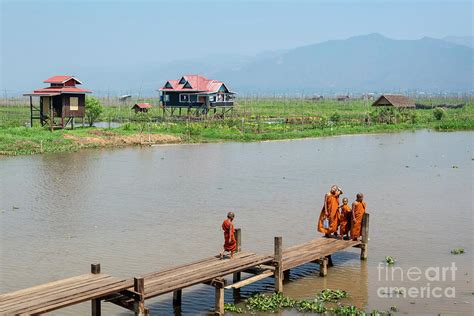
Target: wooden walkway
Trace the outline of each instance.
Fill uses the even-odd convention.
[[[320,276],[326,276],[328,269],[332,264],[331,255],[348,248],[357,247],[361,249],[361,260],[366,260],[368,248],[369,215],[365,214],[362,223],[362,239],[357,241],[349,241],[332,238],[317,238],[304,243],[284,249],[282,237],[275,237],[273,254],[259,254],[241,251],[241,236],[239,229],[236,233],[238,248],[238,252],[233,259],[226,259],[222,260],[218,257],[211,257],[194,262],[147,274],[127,280],[115,278],[111,276],[100,273],[100,265],[96,264],[91,266],[91,273],[62,280],[10,293],[0,295],[0,315],[24,315],[39,314],[55,310],[87,301],[91,301],[91,315],[96,316],[101,315],[101,302],[113,303],[132,311],[137,315],[149,315],[149,311],[145,306],[145,300],[168,293],[173,293],[173,303],[174,307],[180,307],[181,303],[182,290],[198,284],[206,284],[215,287],[215,313],[222,315],[224,311],[224,289],[237,289],[269,277],[274,277],[275,292],[283,292],[283,280],[288,278],[290,270],[307,263],[314,262],[320,264]],[[225,277],[232,275],[232,283],[228,284]],[[242,280],[242,273],[247,273],[251,276]]]

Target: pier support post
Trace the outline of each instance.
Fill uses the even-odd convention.
[[[212,284],[215,288],[215,314],[218,315],[224,315],[225,312],[224,307],[224,294],[225,280],[221,280],[217,279],[218,280],[213,280]]]
[[[101,316],[101,300],[99,299],[94,299],[92,300],[91,301],[91,315],[94,316]],[[100,274],[100,264],[91,264],[91,273],[94,274]]]
[[[173,306],[176,310],[176,308],[181,308],[182,298],[182,289],[177,290],[173,291]]]
[[[329,261],[328,258],[322,258],[318,260],[319,266],[320,264],[320,269],[319,273],[320,277],[324,277],[327,276],[328,270],[328,265]]]
[[[242,252],[241,251],[242,239],[241,228],[236,228],[235,230],[236,248],[236,253]],[[237,272],[233,273],[233,283],[235,283],[241,281],[241,272]]]
[[[369,231],[369,214],[365,213],[362,220],[361,227],[361,233],[362,235],[361,240],[362,244],[360,246],[361,250],[361,254],[360,259],[362,260],[366,260],[368,256],[368,251]]]
[[[148,315],[148,311],[145,307],[144,296],[144,278],[134,278],[134,291],[136,292],[140,295],[139,299],[135,299],[134,306],[135,316],[144,316]]]
[[[275,237],[274,240],[274,259],[275,269],[274,273],[275,291],[277,293],[282,293],[283,291],[283,275],[282,254],[282,237]]]

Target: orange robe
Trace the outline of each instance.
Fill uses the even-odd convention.
[[[318,223],[318,231],[325,234],[337,233],[338,223],[339,211],[338,213],[339,201],[339,197],[331,193],[327,193],[325,197],[327,205],[327,208],[329,216],[328,218],[329,222],[329,228],[327,229],[324,228],[323,222],[326,217],[324,208],[324,204],[321,211]]]
[[[340,234],[341,236],[348,234],[350,230],[351,225],[351,216],[352,218],[351,207],[348,205],[342,205],[341,210],[341,212],[339,216]]]
[[[359,238],[361,235],[361,225],[363,216],[365,213],[366,208],[366,204],[364,201],[360,202],[357,202],[357,201],[353,203],[353,213],[354,211],[350,232],[350,237],[353,239]],[[355,217],[355,221],[354,223],[354,219]]]
[[[227,251],[235,251],[237,246],[234,234],[235,232],[234,226],[230,220],[226,219],[222,224],[222,228],[224,232],[224,240],[225,238],[224,249]]]

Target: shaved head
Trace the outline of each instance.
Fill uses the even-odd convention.
[[[227,218],[229,219],[233,219],[235,216],[236,215],[232,212],[228,212],[227,214]]]

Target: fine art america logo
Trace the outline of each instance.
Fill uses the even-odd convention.
[[[407,270],[400,267],[395,267],[380,263],[377,268],[378,272],[378,281],[393,283],[417,282],[417,286],[401,286],[395,287],[393,286],[379,287],[376,294],[381,298],[385,297],[434,298],[455,298],[455,287],[450,287],[442,286],[445,281],[451,283],[455,281],[457,268],[453,261],[450,266],[435,267],[435,266],[422,269],[418,267],[409,267]],[[420,287],[419,283],[423,284]]]

